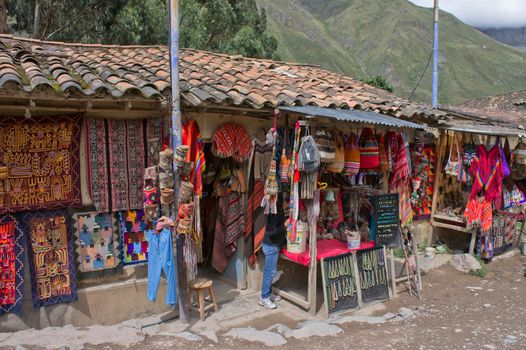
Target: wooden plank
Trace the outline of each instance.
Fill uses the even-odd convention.
[[[356,284],[358,296],[358,301],[359,309],[363,307],[362,295],[361,290],[361,282],[360,275],[358,267],[356,251],[352,252],[353,259],[354,269],[356,276]]]
[[[317,242],[316,238],[317,234],[316,226],[316,222],[309,222],[310,234],[309,245],[311,257],[311,261],[309,265],[308,282],[308,297],[307,299],[310,305],[309,308],[309,313],[315,317],[317,312],[316,307],[317,297],[316,292],[317,294]]]
[[[452,217],[452,216],[447,215],[445,214],[437,213],[433,215],[433,219],[436,219],[446,221],[457,222],[465,225],[465,223],[463,219],[457,216]]]
[[[389,249],[390,270],[391,281],[390,290],[390,297],[392,298],[396,298],[397,296],[396,284],[395,263],[394,249]],[[384,246],[384,257],[386,257],[386,250]]]
[[[437,162],[435,168],[435,176],[434,189],[432,203],[432,207],[431,212],[433,216],[436,212],[438,201],[439,189],[441,185],[443,176],[442,174],[443,170],[442,167],[444,154],[443,153],[443,144],[445,141],[447,136],[445,131],[442,131],[437,146],[436,150],[437,154]]]
[[[433,221],[432,224],[432,226],[441,227],[454,230],[457,231],[467,233],[471,233],[471,231],[468,231],[465,227],[461,227],[456,225],[449,224]]]
[[[273,292],[276,294],[281,296],[282,298],[287,300],[295,304],[296,304],[305,310],[308,311],[310,310],[311,306],[310,302],[304,298],[304,297],[297,293],[290,291],[286,291],[282,290],[277,287],[273,287]]]
[[[323,295],[324,313],[324,317],[327,318],[329,317],[329,308],[327,295],[326,276],[324,266],[324,258],[321,259],[321,265],[320,263],[321,270]]]

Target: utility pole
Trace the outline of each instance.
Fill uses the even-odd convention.
[[[34,14],[33,33],[33,38],[38,39],[37,35],[38,36],[40,28],[40,18],[41,6],[41,2],[40,0],[36,0],[35,2],[34,9]]]
[[[434,60],[433,65],[433,70],[432,93],[432,108],[437,110],[438,106],[438,63],[439,55],[438,46],[439,46],[438,42],[439,24],[438,26],[439,18],[439,0],[434,0],[434,12],[433,25],[434,23],[433,29],[434,33],[433,48],[433,56]]]
[[[170,58],[171,80],[171,122],[172,128],[171,143],[172,149],[176,149],[182,143],[181,122],[180,98],[179,81],[179,0],[169,0],[170,30]],[[179,311],[179,320],[183,323],[188,323],[188,297],[187,278],[184,265],[183,250],[185,236],[182,234],[175,233],[175,255],[177,274],[178,297]],[[172,219],[175,219],[177,211],[176,205],[178,202],[180,183],[178,172],[174,171],[175,183],[175,200],[174,209],[172,213]],[[176,167],[174,160],[174,169],[175,171]]]

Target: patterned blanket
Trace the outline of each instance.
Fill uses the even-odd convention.
[[[32,119],[8,118],[2,118],[0,122],[0,214],[28,210],[53,209],[81,205],[79,152],[81,115],[71,116],[41,117]]]
[[[87,272],[116,267],[119,261],[116,249],[116,233],[115,222],[113,214],[103,214],[94,212],[74,214],[74,218],[77,244],[78,260],[78,264],[80,272]]]
[[[76,279],[76,270],[74,258],[74,252],[68,214],[66,210],[58,211],[26,212],[23,216],[22,220],[28,239],[29,262],[31,277],[33,304],[35,308],[77,300]]]
[[[20,228],[17,219],[9,214],[4,216],[0,216],[0,315],[9,312],[19,313],[21,306],[23,294],[24,253],[23,231]]]
[[[144,210],[134,210],[132,211],[127,211],[119,212],[119,218],[121,229],[122,251],[123,256],[122,261],[124,265],[148,262],[148,238],[145,233],[146,225],[143,220],[144,214]]]

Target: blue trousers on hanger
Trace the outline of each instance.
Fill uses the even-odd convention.
[[[147,291],[148,299],[153,302],[156,300],[156,296],[161,277],[161,272],[164,271],[165,277],[167,280],[167,285],[166,304],[174,305],[177,304],[176,276],[174,259],[172,251],[172,239],[171,231],[166,228],[157,234],[152,230],[147,230],[149,247],[148,252],[148,285]]]

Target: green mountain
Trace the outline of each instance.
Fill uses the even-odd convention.
[[[402,97],[408,97],[419,79],[430,57],[432,46],[432,9],[419,7],[406,0],[257,0],[258,6],[266,10],[268,30],[278,39],[278,54],[282,60],[315,64],[327,69],[346,74],[356,78],[367,78],[378,75],[385,77],[395,88],[394,93]],[[465,24],[449,13],[440,13],[439,103],[445,105],[519,89],[526,89],[526,53],[493,40],[476,29]],[[413,99],[431,102],[432,61]]]

